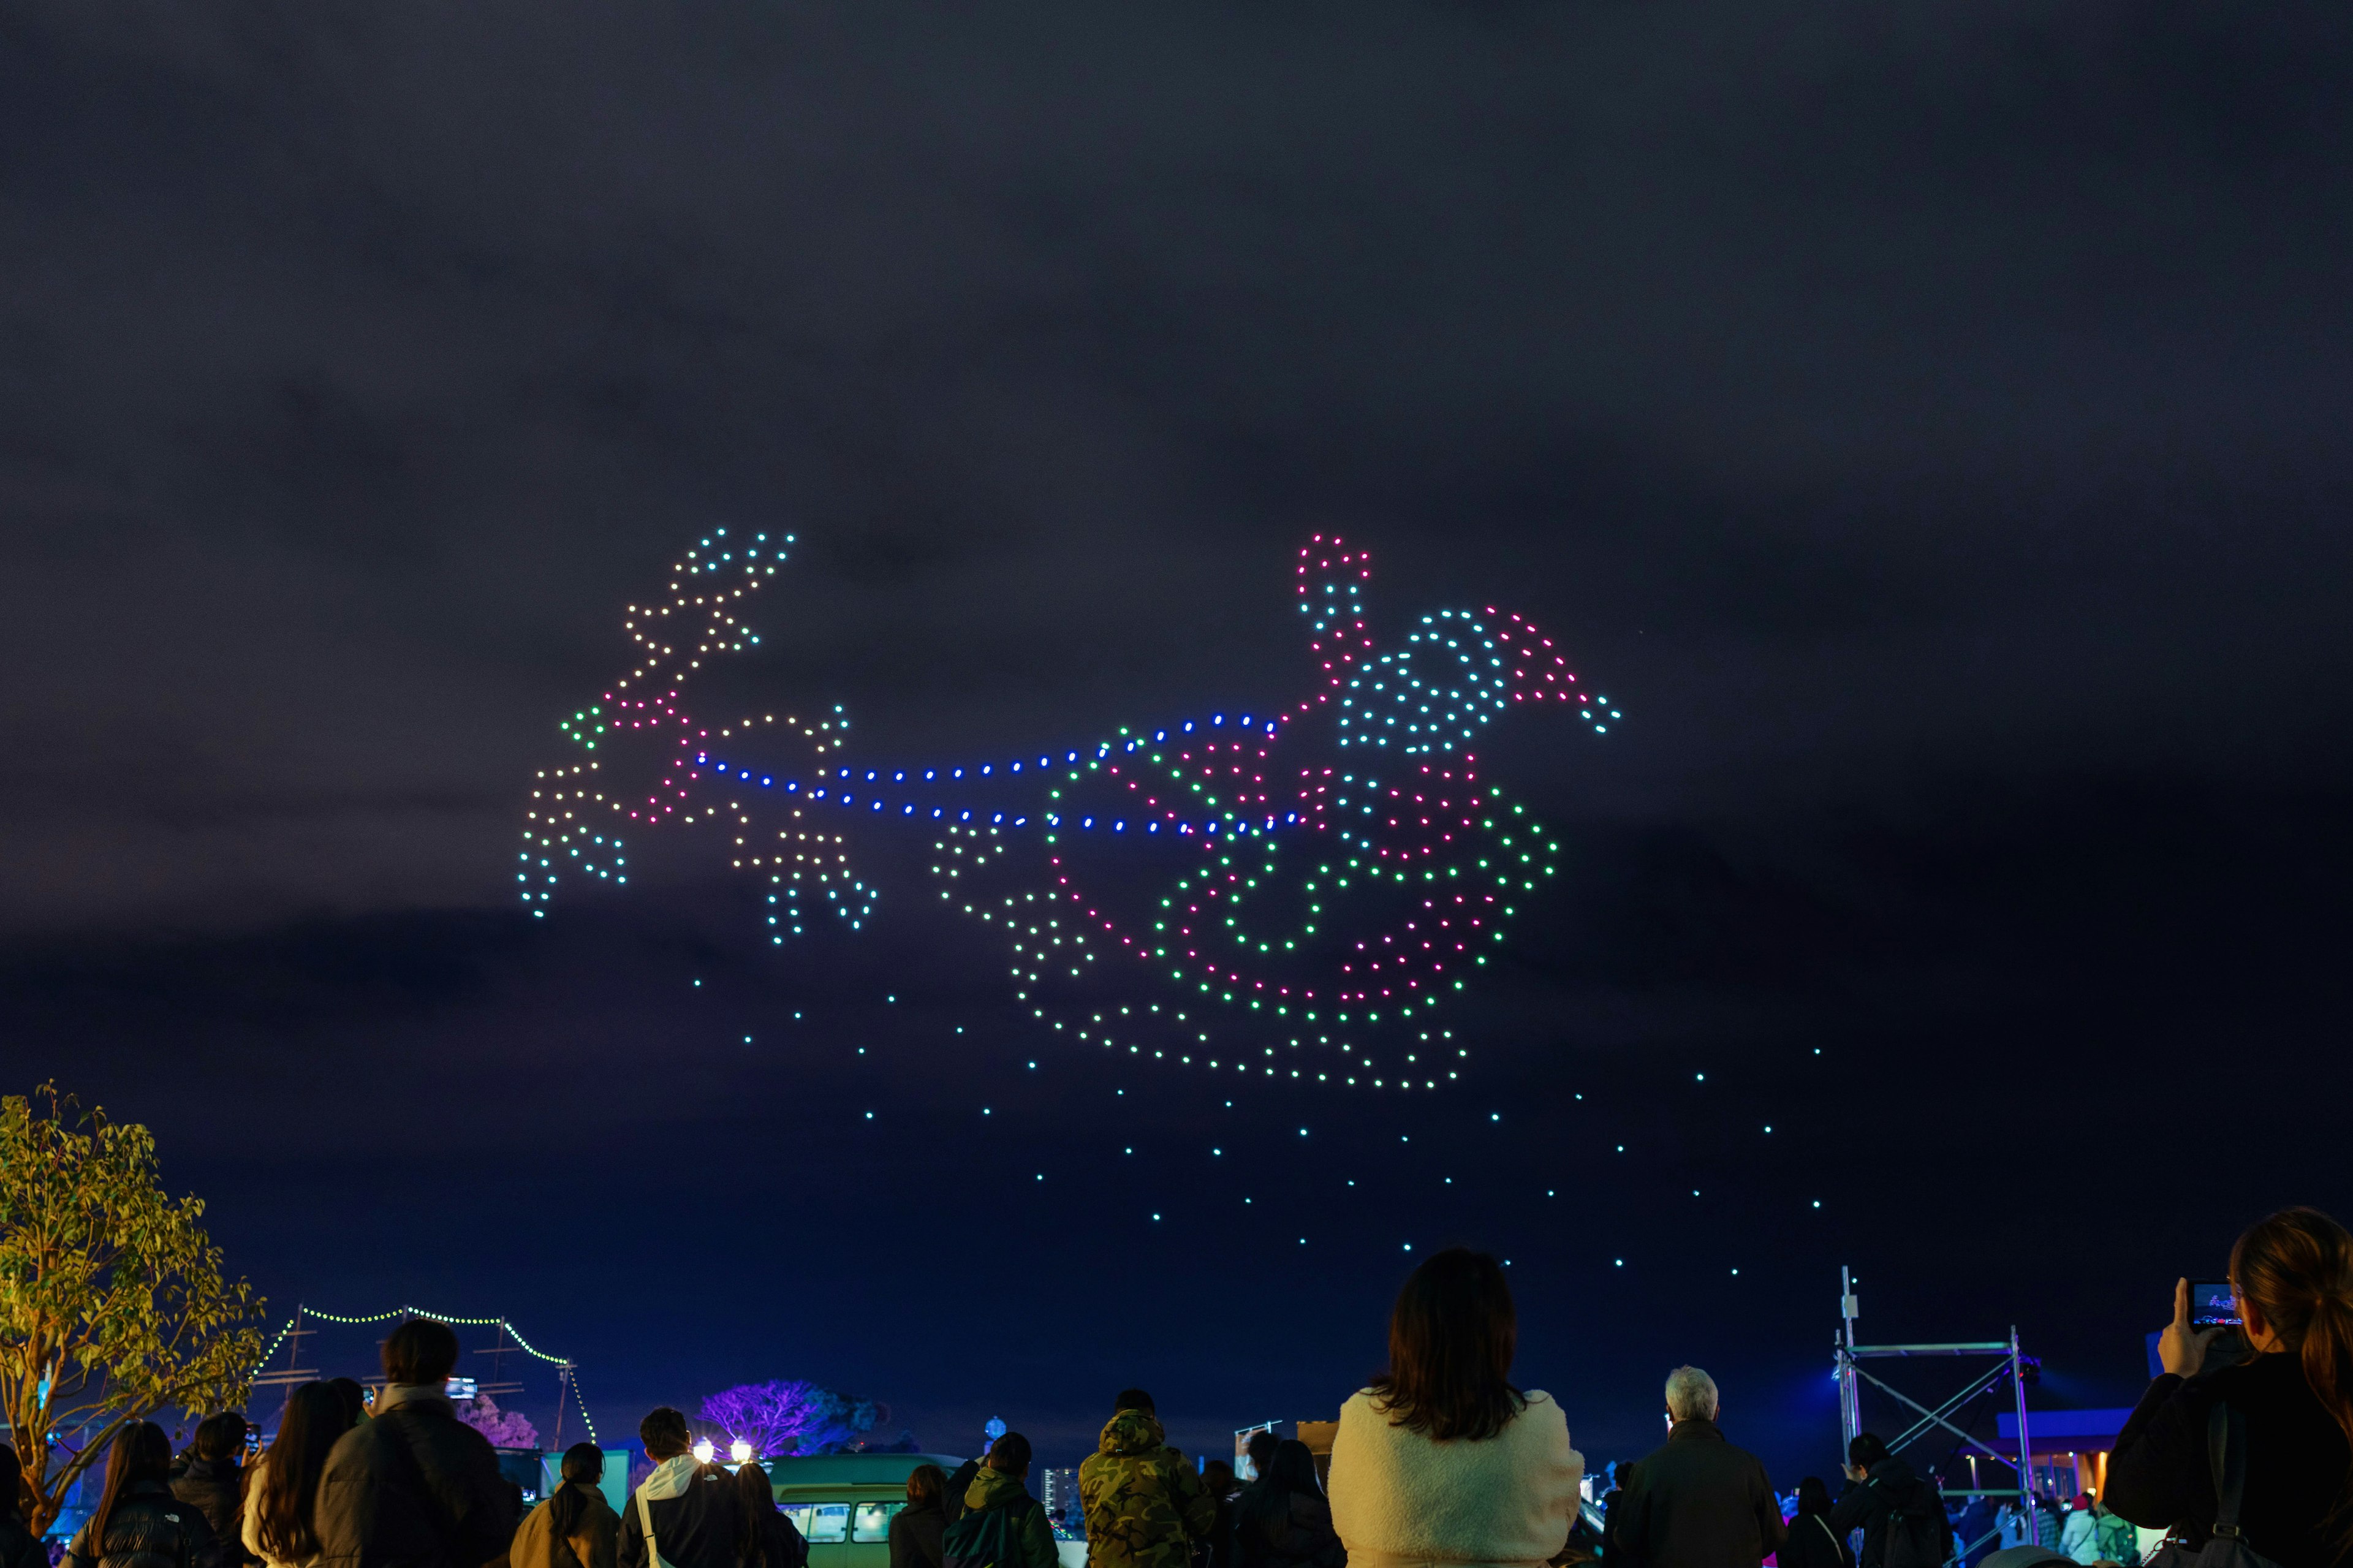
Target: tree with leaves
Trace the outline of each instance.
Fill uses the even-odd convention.
[[[538,1445],[538,1436],[533,1424],[521,1412],[502,1410],[489,1394],[485,1393],[457,1405],[459,1418],[482,1434],[495,1447],[533,1448]]]
[[[51,1083],[28,1097],[0,1098],[0,1408],[12,1426],[33,1531],[43,1532],[60,1512],[68,1491],[127,1424],[174,1407],[194,1414],[242,1405],[262,1351],[258,1325],[263,1304],[245,1280],[224,1281],[221,1253],[200,1225],[206,1205],[193,1195],[174,1200],[160,1186],[153,1136],[141,1124],[112,1122],[100,1107],[87,1112]]]

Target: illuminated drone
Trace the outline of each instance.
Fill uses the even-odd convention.
[[[1092,1046],[1177,1065],[1371,1088],[1435,1088],[1457,1076],[1464,1050],[1440,1024],[1445,1005],[1497,952],[1521,903],[1555,872],[1558,844],[1544,827],[1476,775],[1470,747],[1485,727],[1519,704],[1565,704],[1598,734],[1620,717],[1606,697],[1584,692],[1549,640],[1516,614],[1447,609],[1420,616],[1400,643],[1383,647],[1365,620],[1367,556],[1319,534],[1300,552],[1296,592],[1314,662],[1308,695],[1272,715],[1216,713],[1089,742],[956,764],[887,765],[849,759],[841,710],[818,721],[767,714],[709,727],[685,708],[687,691],[707,661],[755,645],[734,608],[775,576],[793,537],[732,539],[722,529],[677,565],[666,603],[629,609],[637,667],[561,727],[582,755],[538,776],[518,874],[524,903],[541,916],[565,874],[626,883],[625,841],[637,831],[679,822],[718,826],[730,839],[730,864],[765,878],[771,939],[781,945],[826,913],[858,930],[874,916],[876,891],[852,870],[855,838],[888,827],[929,835],[938,897],[1005,934],[1016,995],[1038,1026]],[[785,735],[807,744],[798,766],[778,760]]]

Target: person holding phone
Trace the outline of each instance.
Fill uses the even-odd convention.
[[[2232,1248],[2228,1277],[2250,1354],[2238,1363],[2208,1371],[2206,1352],[2222,1328],[2197,1325],[2190,1280],[2176,1282],[2173,1320],[2159,1335],[2158,1353],[2163,1369],[2126,1423],[2109,1458],[2104,1500],[2117,1516],[2149,1529],[2177,1529],[2193,1548],[2210,1538],[2218,1505],[2208,1453],[2209,1416],[2218,1404],[2235,1413],[2243,1430],[2245,1479],[2239,1524],[2248,1548],[2284,1568],[2336,1568],[2353,1560],[2353,1235],[2317,1210],[2299,1207],[2273,1214],[2246,1231]]]

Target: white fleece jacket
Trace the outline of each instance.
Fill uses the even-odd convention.
[[[1414,1568],[1419,1565],[1539,1564],[1558,1552],[1566,1542],[1579,1498],[1584,1459],[1571,1446],[1563,1411],[1545,1392],[1530,1391],[1525,1409],[1493,1439],[1441,1442],[1392,1425],[1370,1390],[1362,1390],[1344,1404],[1334,1442],[1328,1490],[1335,1527],[1348,1552],[1349,1568]]]

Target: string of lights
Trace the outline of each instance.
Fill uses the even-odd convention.
[[[625,793],[598,787],[604,755],[541,774],[525,833],[522,899],[540,916],[564,872],[623,883],[617,818],[733,827],[733,867],[767,872],[772,941],[806,933],[805,894],[860,930],[876,908],[875,891],[852,874],[845,835],[817,830],[811,816],[929,826],[941,899],[1007,936],[1017,997],[1045,1029],[1154,1060],[1364,1087],[1434,1089],[1458,1077],[1467,1054],[1431,1016],[1494,956],[1525,900],[1557,872],[1558,840],[1477,773],[1471,742],[1516,702],[1567,702],[1597,735],[1623,717],[1605,696],[1584,692],[1548,637],[1516,613],[1445,609],[1421,616],[1398,647],[1382,647],[1365,615],[1369,555],[1319,533],[1299,553],[1297,596],[1323,679],[1304,700],[1271,717],[1219,712],[1071,746],[973,762],[885,767],[845,763],[847,718],[780,723],[813,745],[818,767],[802,772],[760,761],[774,716],[702,730],[682,706],[686,683],[704,658],[756,646],[733,607],[773,578],[784,554],[762,535],[734,545],[719,530],[675,568],[667,605],[629,611],[640,660],[625,679],[560,728],[590,752],[640,736],[653,748],[650,781]],[[1107,847],[1125,836],[1184,845],[1194,859],[1139,902],[1138,862]],[[1008,858],[1015,831],[1042,849],[1042,865]],[[1393,777],[1366,770],[1384,752],[1398,763]],[[1137,982],[1168,994],[1165,1002],[1134,1001]]]
[[[577,1366],[565,1357],[551,1354],[530,1343],[510,1321],[499,1316],[462,1316],[448,1314],[406,1304],[383,1312],[357,1315],[337,1314],[298,1303],[295,1313],[283,1323],[253,1369],[252,1376],[259,1376],[298,1321],[305,1317],[343,1326],[364,1326],[417,1317],[428,1319],[455,1327],[495,1326],[502,1329],[522,1351],[539,1361],[562,1368],[582,1418],[593,1440],[596,1437],[594,1424],[578,1388]]]

